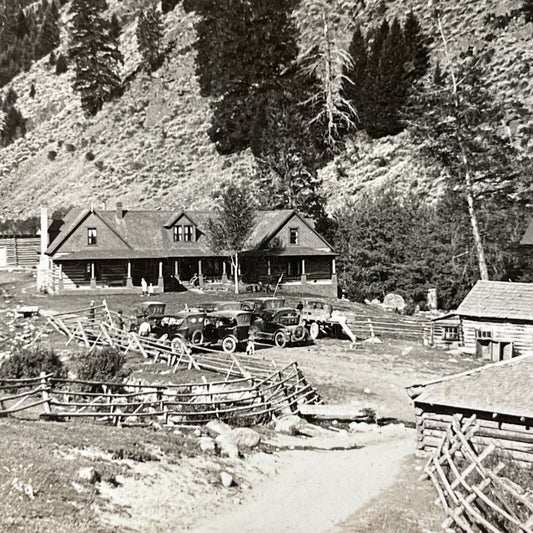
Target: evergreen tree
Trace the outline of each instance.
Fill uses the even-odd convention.
[[[33,99],[35,97],[36,93],[35,85],[32,83],[30,88],[29,97]]]
[[[23,9],[20,9],[18,13],[16,23],[15,30],[15,34],[18,39],[21,40],[27,35],[28,35],[29,31],[28,25],[25,14]]]
[[[58,23],[59,14],[55,5],[55,3],[52,3],[45,12],[43,17],[43,21],[39,29],[37,36],[34,55],[34,59],[40,59],[56,48],[60,42],[60,31]]]
[[[59,75],[66,72],[68,70],[68,66],[66,57],[62,54],[60,54],[57,59],[56,63],[56,67],[55,71],[56,75]]]
[[[163,14],[165,14],[171,11],[176,7],[180,0],[162,0],[161,3],[161,9]]]
[[[0,133],[0,142],[1,146],[6,146],[15,140],[16,138],[24,136],[26,132],[26,121],[15,105],[17,98],[16,93],[10,88],[5,95],[1,105],[3,117],[3,124]]]
[[[416,79],[421,78],[426,72],[429,66],[429,60],[428,39],[422,31],[419,21],[412,11],[409,11],[404,22],[403,31],[404,38],[407,51],[407,57],[411,64],[409,72]]]
[[[111,18],[110,23],[111,27],[110,32],[112,38],[118,41],[120,37],[122,30],[122,28],[120,23],[116,14],[114,13]]]
[[[69,29],[70,38],[69,49],[69,57],[75,62],[75,72],[74,89],[80,93],[83,110],[89,115],[95,115],[101,108],[104,102],[110,100],[121,90],[120,65],[123,61],[116,39],[111,38],[111,25],[102,15],[107,8],[107,0],[73,0],[70,7],[72,17]]]
[[[145,69],[148,73],[154,71],[161,66],[163,55],[162,41],[163,37],[163,26],[160,13],[154,5],[144,11],[140,11],[138,16],[137,23],[136,34],[139,50],[145,63]]]

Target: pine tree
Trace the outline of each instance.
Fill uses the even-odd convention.
[[[116,39],[112,38],[110,24],[102,15],[107,8],[107,0],[73,0],[70,7],[72,17],[69,29],[70,42],[69,47],[69,57],[75,62],[75,73],[74,88],[81,96],[82,107],[88,115],[95,115],[102,107],[103,103],[111,99],[121,90],[120,65],[123,61]]]
[[[144,11],[140,11],[138,16],[137,23],[136,34],[139,50],[145,63],[145,70],[148,72],[153,72],[161,65],[163,57],[162,41],[163,37],[163,26],[160,13],[154,5]]]
[[[411,10],[409,11],[404,21],[403,30],[404,38],[407,49],[407,56],[412,66],[409,70],[413,77],[417,79],[423,76],[426,72],[429,66],[429,60],[428,39],[423,33],[418,19]]]
[[[120,23],[116,14],[114,13],[112,16],[110,21],[111,29],[110,31],[112,38],[118,41],[120,37],[122,30],[121,24]]]
[[[16,138],[24,136],[26,131],[26,121],[15,105],[17,99],[17,95],[11,87],[5,95],[1,105],[2,106],[3,124],[0,133],[0,143],[2,146],[6,146],[15,140]]]
[[[56,67],[55,71],[56,75],[59,75],[64,73],[68,71],[68,66],[66,58],[63,54],[60,54],[57,59],[56,63]]]
[[[161,9],[163,14],[165,14],[171,11],[176,7],[179,2],[179,0],[162,0],[161,3]]]
[[[34,55],[34,59],[40,59],[56,48],[60,42],[60,30],[58,24],[58,20],[59,14],[54,3],[52,3],[45,12],[43,16],[43,21],[38,31]]]

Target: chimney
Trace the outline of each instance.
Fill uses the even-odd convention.
[[[48,241],[48,210],[47,206],[43,205],[40,209],[40,247],[41,255],[44,256],[48,247],[49,242]]]
[[[117,202],[116,205],[116,218],[120,220],[121,219],[122,219],[124,215],[123,206],[122,202]]]

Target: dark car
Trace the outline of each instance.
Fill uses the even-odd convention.
[[[267,310],[274,310],[281,309],[285,307],[285,299],[280,297],[264,297],[260,298],[253,298],[245,299],[241,301],[241,308],[252,312],[255,314],[259,314]]]
[[[188,343],[198,345],[204,343],[204,337],[203,332],[204,326],[205,314],[201,312],[191,311],[183,311],[174,315],[168,315],[164,316],[152,327],[151,332],[155,336],[159,337],[166,334],[168,339],[172,341],[177,338]]]
[[[241,310],[241,301],[220,301],[218,302],[211,302],[203,303],[198,305],[198,309],[206,313],[211,313],[216,311],[237,310]]]
[[[148,332],[159,322],[164,315],[166,307],[165,303],[154,301],[147,301],[139,304],[134,308],[135,320],[130,323],[130,330],[133,331],[138,332],[144,335],[143,331]],[[141,328],[142,323],[147,323],[148,327],[144,326]]]
[[[308,333],[305,327],[300,324],[300,318],[298,313],[295,309],[285,307],[277,309],[270,309],[254,315],[250,330],[254,339],[272,341],[279,347],[283,347],[290,343],[298,343],[303,342],[308,338]]]
[[[204,342],[211,344],[216,344],[221,345],[225,353],[233,353],[239,344],[246,342],[248,340],[249,332],[252,316],[250,312],[239,310],[227,310],[214,312],[206,316],[204,322]]]

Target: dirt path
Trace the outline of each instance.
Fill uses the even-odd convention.
[[[404,438],[349,451],[298,451],[282,452],[277,475],[255,489],[240,507],[228,513],[205,519],[188,531],[195,533],[232,533],[239,530],[254,533],[288,532],[293,533],[318,533],[327,531],[353,514],[356,510],[393,483],[403,459],[414,450],[413,438]]]

